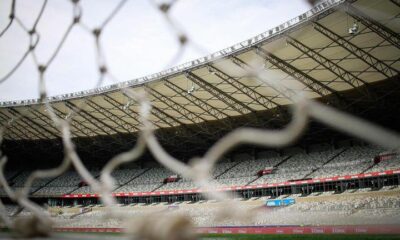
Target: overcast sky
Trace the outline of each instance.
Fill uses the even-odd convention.
[[[303,0],[180,0],[174,7],[171,12],[172,17],[198,45],[202,47],[202,51],[192,47],[188,48],[176,64],[186,62],[227,47],[256,35],[280,24],[308,10],[310,6]],[[126,81],[164,70],[178,49],[176,38],[171,29],[157,9],[147,0],[132,0],[127,2],[121,10],[105,29],[101,38],[104,48],[108,67],[114,76],[120,81]],[[46,73],[46,83],[49,95],[55,95],[89,89],[94,87],[98,77],[93,36],[78,27],[72,31],[58,55]],[[40,41],[37,47],[38,62],[46,62],[54,51],[62,36],[72,19],[72,4],[66,0],[50,0],[37,27],[40,37]],[[13,75],[5,82],[0,85],[0,101],[9,100],[38,98],[38,73],[31,57],[28,57]],[[0,78],[7,74],[21,57],[29,44],[28,35],[14,22],[10,29],[0,39]],[[83,10],[82,21],[91,28],[97,27],[108,15],[119,1],[105,0],[81,0]],[[28,28],[32,26],[43,1],[17,0],[16,14]],[[0,30],[7,25],[11,0],[0,0]],[[104,83],[111,84],[111,80]]]

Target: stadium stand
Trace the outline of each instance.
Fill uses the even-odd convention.
[[[241,162],[228,171],[221,175],[216,178],[216,183],[225,186],[229,186],[236,185],[240,186],[242,185],[246,185],[251,182],[258,178],[257,176],[257,172],[263,169],[270,167],[274,167],[280,163],[290,157],[287,156],[283,157],[279,156],[269,155],[265,156],[265,153],[258,156],[258,159],[253,159],[248,155],[243,154],[239,155],[236,161]]]
[[[342,150],[340,149],[336,150],[332,150],[321,152],[314,152],[309,154],[303,153],[298,153],[292,156],[280,165],[277,168],[272,174],[265,175],[258,179],[254,184],[265,183],[278,183],[296,179],[302,179],[312,172],[312,171],[321,167],[325,162],[329,160]]]
[[[400,169],[400,157],[396,154],[390,159],[384,160],[377,163],[373,161],[383,150],[369,146],[355,146],[339,147],[337,150],[331,147],[306,153],[303,149],[294,149],[281,154],[274,152],[261,152],[254,156],[243,153],[234,155],[231,159],[226,159],[216,164],[213,174],[213,183],[223,187],[254,185],[269,183],[280,183],[295,180],[322,178],[380,171]],[[192,181],[179,177],[176,182],[165,182],[164,180],[175,173],[160,167],[149,167],[147,168],[125,168],[114,171],[112,175],[115,179],[115,192],[145,192],[171,190],[197,189],[197,187]],[[54,196],[66,194],[90,194],[94,193],[81,179],[75,171],[69,171],[56,178],[42,179],[33,184],[31,192],[34,196]],[[7,172],[7,176],[13,176],[13,187],[17,189],[22,187],[30,171],[23,171],[18,174],[14,171]],[[259,176],[258,172],[268,168],[273,169],[271,173]],[[90,172],[95,176],[100,175],[97,169]],[[0,191],[4,195],[4,191]]]
[[[361,122],[347,119],[340,111],[378,123],[389,129],[398,130],[398,102],[399,53],[397,11],[398,1],[352,1],[326,0],[316,5],[309,11],[259,35],[206,57],[142,78],[88,90],[54,96],[42,93],[41,99],[1,102],[0,119],[8,129],[4,133],[5,144],[1,146],[14,164],[23,163],[23,169],[6,171],[6,177],[14,190],[20,190],[31,172],[26,165],[31,160],[40,159],[45,164],[74,149],[94,178],[98,179],[103,162],[132,147],[142,133],[144,110],[137,106],[143,102],[141,98],[133,100],[126,93],[127,89],[147,92],[151,107],[148,118],[154,124],[155,136],[166,152],[185,160],[211,149],[213,144],[224,136],[241,127],[272,129],[278,133],[293,119],[310,117],[308,131],[296,145],[303,148],[285,149],[285,143],[266,144],[277,152],[258,152],[261,146],[252,146],[252,151],[231,148],[220,154],[231,155],[214,166],[213,183],[226,188],[220,190],[227,195],[224,201],[207,200],[189,179],[181,179],[176,173],[154,164],[150,159],[137,159],[153,163],[139,167],[121,167],[112,174],[115,179],[114,197],[126,214],[143,219],[151,213],[177,212],[187,215],[198,226],[328,225],[359,224],[400,224],[399,156],[381,159],[384,150],[371,146],[353,144],[343,145],[337,143],[343,136],[341,130],[363,141],[386,146],[386,150],[398,148],[396,133],[382,131],[372,126],[360,128],[374,130],[386,137],[371,136],[346,128]],[[30,190],[32,201],[45,207],[58,227],[124,227],[123,222],[107,215],[99,197],[76,172],[70,170],[60,176],[36,181]],[[8,214],[26,217],[33,215],[26,204],[21,203],[22,195],[8,197],[1,191]],[[114,11],[100,29],[83,28],[94,35],[101,79],[109,74],[103,56],[100,36],[104,26],[119,11]],[[50,116],[50,107],[42,105],[46,101],[60,119],[67,120],[73,148],[61,146],[60,130]],[[17,70],[27,56],[35,53],[33,42],[42,32],[23,27],[30,39],[27,52],[11,71]],[[82,25],[79,1],[74,1],[73,22],[55,53],[59,51],[75,25]],[[228,207],[232,195],[237,203],[234,210],[242,209],[255,214],[253,219],[246,219]],[[44,86],[44,74],[53,58],[49,62],[33,61]],[[282,202],[293,198],[296,204],[274,208],[265,206],[267,200]],[[333,143],[322,149],[314,149],[307,144],[321,141]],[[40,223],[32,228],[51,227],[50,222],[42,221],[37,211],[34,220]],[[184,35],[178,35],[182,51],[185,42],[195,42]],[[331,117],[318,115],[318,109],[332,109]],[[293,106],[303,110],[299,115],[290,115],[288,109]],[[173,5],[161,4],[159,8],[165,15]],[[13,1],[10,16],[10,27],[15,16]],[[150,144],[145,144],[151,155],[156,155]],[[14,199],[24,208],[9,204]],[[301,93],[301,98],[293,97],[292,91]],[[246,71],[254,64],[258,71]],[[176,176],[176,181],[165,181],[172,176]],[[354,10],[368,11],[357,15]],[[15,21],[23,26],[19,16]],[[334,117],[346,123],[333,121]],[[263,74],[273,78],[265,80]],[[356,21],[349,26],[349,19]],[[229,64],[229,70],[221,67]],[[86,165],[86,160],[95,162]],[[239,141],[246,144],[253,142]]]
[[[392,158],[387,160],[381,161],[379,163],[375,164],[369,169],[365,172],[374,172],[383,171],[387,169],[400,169],[400,155],[396,155],[396,156]]]
[[[349,174],[353,174],[362,173],[374,164],[373,160],[375,156],[384,150],[380,149],[365,147],[355,146],[348,149],[334,159],[312,174],[311,177],[316,178],[330,177],[334,176],[343,175],[343,173]]]
[[[117,185],[120,186],[127,184],[130,181],[134,178],[138,176],[148,169],[136,169],[132,168],[134,169],[118,169],[113,172],[112,173],[112,178],[113,176],[115,180]]]
[[[116,191],[121,192],[134,192],[134,191],[138,192],[143,191],[143,192],[148,191],[152,191],[162,186],[164,179],[174,174],[173,172],[164,168],[151,168],[151,169],[147,171],[143,174],[134,179],[116,190]]]

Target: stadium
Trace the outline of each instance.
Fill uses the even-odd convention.
[[[204,57],[137,79],[56,96],[48,96],[43,83],[45,74],[50,65],[38,65],[41,98],[0,102],[1,142],[0,183],[1,237],[19,236],[62,239],[90,237],[115,239],[257,239],[301,237],[305,239],[337,237],[396,239],[400,236],[400,79],[400,2],[396,0],[327,0],[310,2],[310,10],[254,37]],[[100,79],[108,74],[108,68],[99,60]],[[178,35],[181,47],[191,42],[183,35]],[[167,16],[170,5],[160,5],[160,11]],[[18,69],[17,65],[2,77],[1,82]],[[31,44],[22,60],[35,50]],[[97,41],[100,37],[101,29],[92,33]],[[75,15],[73,26],[79,23],[79,15]],[[9,25],[15,24],[12,10]],[[27,32],[34,40],[35,31]],[[7,33],[8,25],[0,36]]]

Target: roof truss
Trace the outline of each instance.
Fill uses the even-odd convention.
[[[334,42],[354,55],[382,74],[387,77],[391,77],[396,75],[400,72],[378,59],[359,47],[348,41],[322,25],[314,21],[314,29],[321,33],[323,35],[330,39]]]

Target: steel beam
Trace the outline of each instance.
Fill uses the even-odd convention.
[[[48,138],[47,137],[42,134],[38,133],[36,129],[33,129],[36,131],[32,131],[33,128],[30,128],[28,124],[27,126],[25,122],[24,123],[23,121],[24,125],[18,122],[18,118],[17,118],[10,124],[14,124],[19,126],[21,128],[15,128],[17,129],[25,135],[27,135],[24,131],[29,133],[31,135],[37,138],[38,139],[42,139],[43,137],[44,136],[44,138]],[[2,112],[0,112],[0,115],[5,119],[9,118],[9,116],[8,116]],[[24,130],[21,130],[22,129]]]
[[[400,0],[389,0],[398,7],[400,7]]]
[[[57,138],[59,137],[57,133],[54,133],[36,122],[30,118],[27,117],[23,115],[18,111],[12,108],[8,108],[9,111],[13,114],[17,116],[20,116],[20,120],[24,122],[25,124],[33,129],[37,132],[44,136],[46,137],[44,138],[49,138],[42,132],[46,132],[48,134]]]
[[[103,95],[103,99],[109,103],[111,105],[117,109],[124,114],[124,116],[129,118],[135,121],[136,123],[136,125],[132,125],[132,127],[139,131],[139,127],[137,127],[141,124],[138,119],[139,117],[138,113],[135,112],[129,108],[125,109],[122,107],[124,104],[107,95]],[[155,125],[158,127],[159,127],[156,123]],[[131,113],[132,115],[128,114]],[[133,115],[135,116],[132,116]]]
[[[153,105],[151,110],[152,114],[158,118],[158,119],[171,127],[175,127],[177,126],[173,124],[174,122],[181,126],[186,125],[175,118],[165,112],[157,107]]]
[[[255,50],[256,54],[268,61],[273,65],[282,71],[289,75],[293,77],[297,80],[301,82],[316,93],[321,96],[325,96],[331,94],[335,94],[336,92],[334,90],[300,70],[289,64],[283,60],[277,57],[258,46]]]
[[[323,56],[319,53],[300,42],[295,39],[289,37],[287,40],[287,43],[294,47],[301,52],[331,72],[339,78],[343,80],[350,85],[355,88],[360,86],[364,84],[366,84],[366,82],[356,76],[348,71],[327,58]]]
[[[79,115],[94,126],[101,132],[105,133],[107,135],[112,135],[110,132],[112,131],[116,133],[121,133],[121,132],[116,130],[111,126],[98,119],[91,114],[86,111],[82,109],[81,109],[71,102],[67,101],[66,102],[66,106],[67,106],[72,109],[75,113]]]
[[[223,118],[230,117],[222,111],[216,108],[215,108],[205,101],[198,98],[192,94],[188,94],[185,90],[169,81],[170,80],[164,80],[164,85],[168,87],[172,90],[177,94],[184,98],[185,98],[194,105],[198,107],[204,111],[204,112],[208,113],[212,116],[217,120]]]
[[[177,125],[183,125],[185,124],[177,120],[173,117],[166,113],[162,110],[158,108],[153,105],[151,111],[152,114],[157,117],[160,121],[165,123],[167,125],[171,127],[177,127],[172,123],[174,122],[179,124]],[[125,96],[129,98],[129,96],[125,93],[123,93]],[[130,106],[127,107],[130,108]]]
[[[167,105],[167,106],[175,111],[184,118],[189,121],[195,124],[198,122],[202,122],[206,121],[205,119],[201,117],[196,113],[190,111],[184,107],[183,107],[178,103],[174,101],[170,98],[165,96],[159,92],[147,86],[145,88],[147,92],[157,99],[161,102]]]
[[[14,126],[15,127],[11,127],[11,123],[12,124],[11,122],[9,126],[8,123],[9,120],[5,118],[1,115],[0,114],[0,119],[4,121],[5,122],[7,123],[5,124],[4,125],[6,129],[6,135],[8,131],[9,132],[13,134],[18,138],[23,139],[25,139],[24,135],[25,136],[26,134],[24,133],[18,128]]]
[[[283,86],[281,86],[278,90],[278,88],[261,80],[259,81],[270,87],[283,96],[290,100],[291,100],[295,93],[294,91]],[[230,59],[233,63],[242,68],[243,70],[252,72],[252,70],[251,66],[250,66],[245,62],[236,56],[231,56]],[[255,77],[257,77],[256,75]]]
[[[2,125],[0,125],[4,130],[2,135],[3,141],[6,140],[13,140],[24,139],[23,137],[14,131],[12,131],[10,126],[6,124],[6,126]],[[0,119],[1,121],[1,117]]]
[[[371,18],[367,15],[361,11],[350,4],[346,4],[348,5],[345,8],[346,12],[353,18],[360,22],[367,27],[372,31],[378,35],[398,48],[400,48],[400,34],[399,34],[395,32],[383,25]]]
[[[96,132],[95,132],[90,128],[72,118],[70,122],[70,125],[76,130],[84,135],[84,136],[89,137],[91,136],[91,133],[96,135]],[[55,114],[60,118],[64,119],[65,117],[63,112],[55,107],[56,106],[52,106],[53,111],[54,109],[54,114]],[[77,136],[76,133],[75,135]],[[73,131],[72,133],[74,133]]]
[[[251,88],[237,80],[232,77],[216,67],[210,64],[207,66],[214,71],[216,76],[225,82],[231,85],[239,91],[247,96],[255,102],[267,109],[270,109],[281,106],[272,100],[265,97]]]
[[[11,140],[11,141],[15,140],[24,139],[23,137],[22,139],[22,136],[9,129],[10,128],[5,127],[6,130],[4,131],[3,136],[2,136],[4,140]]]
[[[241,102],[217,88],[203,79],[199,77],[188,71],[184,74],[188,79],[192,81],[207,91],[211,94],[218,99],[223,102],[233,110],[241,114],[245,114],[253,112],[255,112],[245,104]]]
[[[57,129],[54,125],[53,121],[46,115],[37,110],[32,107],[30,111],[31,113],[32,114],[46,124],[51,128],[58,133],[59,137],[61,137],[59,129]]]
[[[400,73],[398,71],[382,61],[373,56],[364,50],[358,47],[352,43],[343,38],[327,28],[316,22],[314,22],[314,29],[334,42],[352,54],[360,59],[373,68],[387,77],[392,77]]]
[[[87,99],[86,104],[95,110],[111,121],[116,123],[116,124],[127,132],[132,132],[133,128],[134,129],[131,124],[130,124],[115,114],[102,107],[96,103],[91,100],[92,99]]]
[[[159,121],[163,122],[170,127],[181,127],[179,128],[185,136],[195,136],[196,134],[197,133],[188,128],[186,124],[178,120],[174,117],[167,113],[161,109],[157,107],[153,104],[151,110],[152,115],[159,119]],[[204,143],[204,140],[202,139],[198,139],[195,141],[198,141],[202,143]],[[174,123],[176,123],[179,125],[174,125]],[[123,93],[123,94],[128,97],[125,93]]]
[[[196,133],[189,129],[188,129],[186,125],[178,120],[174,117],[170,115],[158,108],[154,106],[152,106],[152,114],[154,115],[159,119],[164,122],[171,127],[177,127],[179,126],[175,126],[170,122],[175,122],[179,124],[180,126],[179,130],[182,131],[183,134],[187,136],[192,137],[196,135]],[[203,144],[205,143],[204,139],[197,139],[195,140]]]

